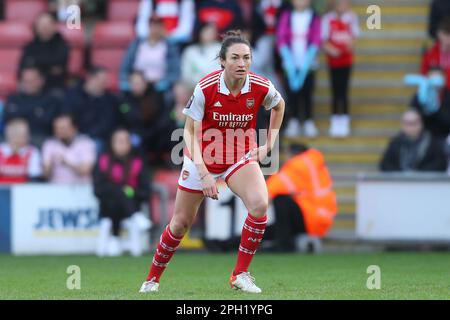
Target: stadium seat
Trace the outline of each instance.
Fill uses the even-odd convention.
[[[21,54],[21,49],[15,48],[0,48],[0,72],[6,72],[14,74],[17,72],[19,65]]]
[[[69,74],[73,76],[84,76],[85,56],[85,49],[86,45],[85,34],[84,28],[79,29],[70,29],[65,26],[65,24],[59,24],[59,31],[64,38],[70,46],[69,61]]]
[[[134,37],[134,29],[132,24],[124,22],[98,22],[94,28],[92,42],[92,46],[95,48],[121,48],[126,49]]]
[[[176,193],[178,189],[178,184],[179,174],[180,174],[178,170],[158,170],[155,174],[153,178],[153,184],[157,184],[165,187],[168,193],[168,203],[166,204],[168,219],[171,219],[173,212]],[[154,195],[151,200],[151,211],[152,221],[156,224],[160,224],[162,221],[162,213],[160,209],[161,199],[159,195],[154,192]]]
[[[5,19],[12,21],[20,21],[26,23],[30,25],[34,22],[38,15],[44,12],[48,11],[48,0],[5,0]]]
[[[3,21],[5,22],[0,22],[0,47],[13,48],[20,48],[32,40],[33,36],[33,32],[29,25],[19,22]]]
[[[109,0],[107,7],[107,19],[110,21],[134,23],[136,17],[138,12],[139,4],[139,0]]]
[[[6,97],[12,93],[16,91],[17,85],[17,81],[16,74],[15,72],[11,72],[5,71],[0,70],[0,97],[2,97],[4,101]]]
[[[119,71],[122,60],[125,53],[125,49],[121,48],[111,48],[107,49],[99,48],[94,48],[91,53],[91,64],[97,66],[101,66],[111,71]]]

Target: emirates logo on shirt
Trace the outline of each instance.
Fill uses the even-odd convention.
[[[248,109],[250,109],[254,107],[255,103],[255,99],[253,98],[248,98],[246,101],[246,105]]]

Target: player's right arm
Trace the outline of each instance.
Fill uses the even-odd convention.
[[[218,198],[218,192],[215,179],[213,177],[209,172],[203,160],[202,154],[197,134],[201,131],[201,123],[203,118],[205,101],[203,93],[198,85],[197,86],[187,106],[184,108],[183,113],[187,116],[183,136],[187,148],[195,165],[202,183],[203,194],[207,197],[217,200]]]

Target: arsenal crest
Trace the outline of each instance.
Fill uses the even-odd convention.
[[[189,172],[187,170],[183,170],[182,175],[182,180],[186,180],[189,176]]]
[[[254,98],[248,98],[246,101],[246,105],[248,109],[250,109],[254,107],[255,102]]]

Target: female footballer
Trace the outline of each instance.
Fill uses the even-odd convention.
[[[160,238],[147,279],[141,286],[140,292],[158,292],[160,278],[183,237],[193,222],[204,196],[218,200],[218,189],[215,182],[220,178],[224,179],[231,191],[240,197],[248,210],[248,215],[243,226],[240,245],[238,250],[237,261],[229,281],[231,288],[252,293],[260,293],[262,289],[258,288],[248,270],[252,259],[263,237],[267,220],[268,196],[265,180],[258,162],[265,158],[274,145],[283,119],[285,104],[283,99],[270,81],[249,71],[252,59],[250,43],[237,31],[230,31],[225,34],[219,54],[222,69],[209,74],[198,83],[190,100],[183,112],[187,117],[183,137],[186,144],[183,167],[180,175],[173,216]],[[255,138],[256,119],[258,111],[261,106],[271,111],[270,123],[266,143],[258,147]]]

